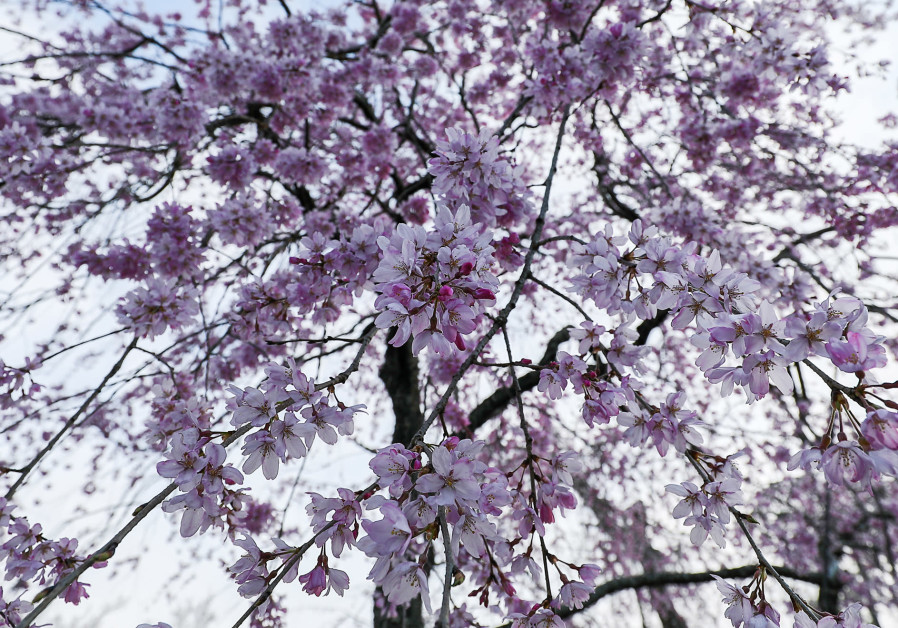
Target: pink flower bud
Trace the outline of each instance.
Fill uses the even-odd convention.
[[[511,582],[507,578],[503,578],[502,582],[502,586],[503,590],[507,595],[511,596],[515,596],[516,591]]]
[[[544,523],[554,523],[555,519],[553,511],[551,507],[543,501],[539,508],[539,514],[540,520]]]

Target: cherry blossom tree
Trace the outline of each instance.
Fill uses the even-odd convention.
[[[881,65],[863,53],[866,37],[889,23],[891,6],[859,0],[358,0],[303,8],[296,0],[156,3],[27,0],[1,28],[10,52],[0,69],[0,264],[2,482],[0,626],[46,625],[46,610],[99,603],[89,585],[105,571],[138,562],[134,531],[163,526],[194,545],[215,538],[214,569],[220,562],[245,610],[220,625],[284,626],[310,596],[341,596],[378,626],[735,626],[858,627],[898,622],[898,405],[894,397],[898,276],[889,248],[898,238],[898,142],[895,115],[879,120],[883,144],[865,148],[840,140],[836,98]],[[38,505],[75,491],[85,510],[105,508],[104,539],[96,543],[80,517],[37,520]],[[307,481],[306,465],[343,469],[352,483]],[[168,627],[173,617],[135,617],[132,625]],[[130,502],[115,499],[107,485],[134,487]],[[338,460],[347,450],[366,455],[359,469]],[[351,560],[365,561],[362,577],[349,576]]]

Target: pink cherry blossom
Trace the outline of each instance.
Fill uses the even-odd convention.
[[[469,460],[462,458],[457,458],[443,446],[438,446],[433,450],[431,461],[433,468],[433,472],[418,476],[415,486],[423,494],[434,494],[431,500],[433,504],[446,506],[478,500],[480,493],[479,487],[474,478],[474,464]]]

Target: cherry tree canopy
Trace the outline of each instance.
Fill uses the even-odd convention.
[[[774,626],[824,628],[897,623],[898,409],[894,394],[898,279],[888,248],[898,237],[898,118],[881,119],[882,146],[860,147],[841,142],[833,103],[857,78],[881,67],[863,55],[863,38],[888,23],[890,6],[860,0],[361,0],[306,9],[294,0],[245,0],[131,3],[31,0],[14,3],[24,20],[1,26],[9,50],[0,71],[0,321],[2,325],[0,497],[0,626],[30,627],[70,604],[95,605],[89,584],[103,572],[139,562],[133,532],[166,525],[193,545],[215,538],[214,560],[196,563],[227,572],[246,612],[215,623],[275,627],[301,616],[308,596],[342,596],[376,626]],[[38,507],[74,491],[85,516],[37,519]],[[338,469],[330,484],[307,480],[310,468]],[[173,617],[134,617],[132,625],[166,627]],[[346,564],[363,559],[364,571],[350,580]],[[105,486],[132,487],[127,501]]]

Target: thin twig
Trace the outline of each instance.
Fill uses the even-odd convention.
[[[744,520],[744,516],[732,506],[727,505],[728,509],[733,515],[737,523],[753,550],[759,562],[773,577],[794,603],[807,613],[810,618],[816,621],[821,617],[803,598],[796,593],[772,564],[768,561],[749,530]],[[710,482],[711,478],[707,472],[692,455],[686,452],[686,457],[705,482]]]
[[[64,425],[45,446],[28,464],[21,468],[20,475],[4,496],[7,501],[11,499],[17,490],[24,482],[27,476],[41,460],[76,423],[78,419],[100,393],[111,378],[119,371],[127,356],[137,345],[138,339],[136,336],[127,347],[119,359],[113,366],[100,383],[72,416],[68,419]]]
[[[119,333],[128,329],[126,326],[101,335],[81,341],[63,348],[47,356],[39,357],[40,362],[44,364],[51,359],[59,355],[68,351],[84,345]]]
[[[529,279],[541,287],[559,297],[573,307],[588,321],[593,321],[592,317],[572,299],[550,285],[540,280],[531,274]]]
[[[518,414],[519,424],[524,434],[525,442],[526,458],[525,462],[529,469],[530,485],[531,492],[529,500],[536,511],[535,499],[537,494],[535,469],[533,467],[533,442],[525,416],[524,411],[521,387],[515,371],[514,366],[509,366],[509,370],[515,395],[516,407]],[[544,538],[539,536],[546,590],[546,599],[552,599],[550,572],[548,561],[548,550]],[[513,363],[510,340],[506,329],[502,327],[502,333],[509,362]]]

